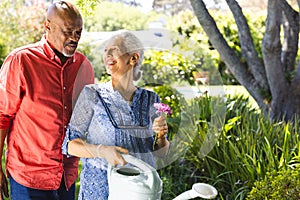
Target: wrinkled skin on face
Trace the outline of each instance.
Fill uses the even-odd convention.
[[[71,4],[64,2],[59,2],[52,5],[48,10],[47,14],[47,18],[44,24],[46,31],[46,38],[52,49],[53,49],[63,62],[66,60],[66,57],[70,57],[74,55],[76,49],[81,36],[83,23],[82,18],[78,10]]]
[[[103,56],[103,60],[106,68],[107,73],[111,75],[115,75],[119,74],[121,76],[125,74],[128,70],[132,68],[133,67],[129,65],[129,55],[126,51],[126,49],[123,44],[122,42],[122,38],[118,37],[115,37],[109,41],[105,47]]]

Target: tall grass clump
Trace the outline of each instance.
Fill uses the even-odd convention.
[[[229,96],[226,103],[226,114],[225,121],[217,141],[210,152],[204,157],[200,152],[201,146],[211,124],[211,103],[213,97],[205,96],[194,100],[192,103],[198,105],[200,114],[193,119],[197,125],[197,135],[190,142],[187,146],[188,149],[183,158],[164,169],[160,170],[160,174],[163,180],[168,183],[164,187],[163,195],[164,199],[172,199],[173,195],[169,192],[164,197],[164,192],[171,191],[176,191],[177,196],[187,188],[187,183],[190,188],[193,182],[204,182],[209,183],[215,186],[219,193],[217,199],[244,199],[254,185],[257,180],[262,180],[269,172],[276,171],[283,169],[292,169],[299,165],[299,151],[300,143],[298,138],[299,128],[297,123],[278,121],[274,122],[254,108],[250,106],[249,99],[242,96]],[[183,180],[183,185],[178,184],[177,180]]]

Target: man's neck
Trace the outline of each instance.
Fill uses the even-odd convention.
[[[55,54],[59,57],[62,64],[63,65],[64,65],[68,58],[68,57],[65,56],[61,53],[56,50],[54,50]]]

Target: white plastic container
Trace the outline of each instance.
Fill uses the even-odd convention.
[[[153,167],[139,159],[136,158],[130,155],[122,155],[126,161],[135,166],[123,166],[114,168],[110,167],[108,171],[109,195],[108,200],[160,200],[162,191],[162,182],[157,172]]]

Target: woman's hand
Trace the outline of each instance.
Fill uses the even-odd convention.
[[[128,154],[128,150],[124,148],[116,146],[111,146],[99,145],[97,148],[98,153],[99,157],[106,159],[109,164],[113,166],[120,164],[120,165],[124,165],[127,163],[121,154]]]
[[[165,136],[168,132],[168,127],[167,122],[165,116],[160,116],[156,118],[155,118],[153,122],[152,130],[156,133],[157,133],[157,138],[159,139],[163,137],[165,137]]]

